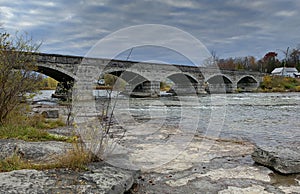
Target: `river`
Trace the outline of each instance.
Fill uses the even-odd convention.
[[[222,135],[232,137],[237,136],[246,138],[257,144],[268,144],[270,145],[286,143],[300,140],[300,97],[299,93],[252,93],[250,94],[236,94],[228,95],[228,101],[226,118],[224,128]]]
[[[152,164],[159,169],[150,173],[141,174],[146,180],[156,180],[156,187],[151,184],[142,183],[141,190],[153,192],[156,188],[159,193],[164,193],[166,188],[169,193],[174,193],[173,190],[179,189],[181,193],[190,193],[189,191],[199,191],[198,187],[192,185],[196,182],[192,181],[181,187],[166,187],[166,173],[172,172],[175,180],[180,180],[187,176],[187,181],[201,175],[189,169],[204,169],[209,172],[216,172],[221,173],[225,184],[235,184],[238,188],[250,181],[254,185],[259,183],[265,187],[278,187],[285,186],[287,190],[292,189],[297,190],[299,185],[296,180],[298,175],[283,176],[276,173],[272,173],[264,168],[256,167],[250,156],[241,156],[235,153],[244,153],[248,154],[252,147],[243,146],[239,144],[215,143],[213,149],[206,154],[197,150],[202,140],[188,141],[189,136],[182,136],[180,130],[175,130],[181,127],[183,132],[195,134],[195,139],[204,135],[233,140],[246,140],[259,146],[264,145],[274,146],[299,142],[300,136],[300,93],[236,93],[234,94],[225,94],[207,95],[196,97],[185,96],[179,97],[144,98],[129,98],[122,96],[117,100],[117,106],[115,110],[115,115],[124,128],[128,127],[128,135],[124,139],[121,149],[117,150],[117,154],[125,152],[127,157],[118,157],[107,162],[117,166],[126,168],[129,161],[135,161],[134,165],[150,170]],[[243,179],[229,179],[226,173],[222,175],[224,168],[230,171],[232,167],[241,168],[236,174],[243,174],[243,168],[249,174]],[[34,98],[40,100],[53,101],[51,97],[52,91],[41,91],[40,95]],[[260,176],[256,175],[254,169],[260,169],[260,173],[267,177],[266,182],[256,182]],[[128,115],[132,118],[130,123],[125,123]],[[223,184],[222,181],[216,184],[216,190]],[[206,189],[199,182],[201,191]],[[172,146],[173,142],[176,146],[173,153]],[[166,161],[167,165],[159,168]],[[133,131],[135,136],[129,133]],[[201,178],[196,180],[202,182]],[[215,184],[214,181],[208,184]],[[159,152],[155,152],[157,147]]]
[[[223,138],[243,140],[248,140],[258,145],[270,145],[294,142],[300,139],[300,93],[239,93],[237,94],[215,95],[213,101],[211,96],[200,96],[199,101],[195,104],[185,104],[191,113],[191,115],[198,122],[197,133],[209,134]],[[157,99],[134,99],[130,104],[129,108],[132,115],[136,118],[142,120],[147,120],[155,112],[166,112],[168,116],[165,120],[171,124],[181,119],[182,113],[182,100],[188,101],[188,97],[179,99],[172,97],[160,98],[160,103],[155,103]],[[214,124],[218,129],[208,127]],[[218,111],[222,111],[222,113],[215,114]],[[216,116],[221,118],[211,118]],[[222,104],[218,102],[223,101]],[[198,115],[192,115],[196,113]]]
[[[164,124],[171,125],[178,125],[183,116],[184,111],[188,110],[193,121],[190,125],[197,125],[195,133],[210,134],[223,138],[243,140],[248,140],[258,145],[270,145],[294,142],[300,139],[300,93],[237,93],[235,94],[223,94],[211,96],[199,96],[196,102],[187,97],[162,97],[159,99],[153,99],[149,98],[143,99],[130,99],[126,111],[136,120],[138,124],[161,117],[158,121],[163,120]],[[34,98],[36,100],[56,101],[50,97],[54,90],[43,91]],[[217,122],[218,129],[208,127],[214,124],[213,122]],[[120,102],[124,101],[129,100],[121,97]],[[215,113],[222,110],[222,114]],[[221,118],[211,118],[216,116]],[[215,131],[207,131],[209,130],[217,130]]]

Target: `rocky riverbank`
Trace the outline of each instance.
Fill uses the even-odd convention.
[[[252,160],[251,155],[255,149],[255,146],[248,142],[232,141],[217,139],[209,139],[213,145],[207,153],[203,154],[199,153],[201,149],[201,143],[204,137],[195,137],[186,150],[175,159],[164,165],[158,168],[149,170],[143,172],[141,177],[139,177],[138,182],[139,187],[135,193],[223,193],[277,193],[299,193],[300,189],[300,185],[298,181],[300,179],[300,175],[294,175],[282,176],[263,166],[258,165]]]
[[[252,154],[252,157],[254,161],[258,163],[271,168],[283,174],[293,174],[300,173],[300,142],[290,142],[289,144],[274,146],[264,146],[256,147],[256,148]]]
[[[256,164],[250,156],[256,149],[254,145],[246,141],[231,140],[212,138],[201,136],[195,136],[186,149],[167,163],[161,165],[154,168],[145,168],[140,171],[128,170],[112,166],[104,162],[93,163],[88,165],[86,171],[74,171],[70,169],[32,170],[29,169],[0,173],[0,193],[122,193],[128,190],[128,193],[223,193],[299,193],[300,189],[300,175],[295,174],[286,176],[279,175],[268,168]],[[65,153],[67,149],[71,149],[70,144],[59,142],[27,142],[16,140],[0,140],[1,158],[5,157],[13,153],[17,150],[26,159],[37,162],[51,162],[51,160]],[[124,136],[123,145],[132,147],[137,150],[137,154],[147,148],[156,146],[157,142],[166,138],[171,130],[162,130],[157,135],[155,141],[146,136],[133,134]],[[49,131],[58,135],[68,135],[72,134],[72,129],[64,128]],[[146,155],[141,155],[130,159],[133,163],[140,161],[147,161],[147,158],[142,158]],[[207,149],[206,145],[210,146],[208,151],[204,151]],[[176,146],[173,151],[176,152]]]

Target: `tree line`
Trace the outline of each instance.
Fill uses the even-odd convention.
[[[278,53],[273,51],[267,52],[261,59],[257,59],[253,56],[240,57],[232,58],[232,57],[224,59],[217,58],[215,52],[212,52],[212,57],[214,62],[218,65],[220,69],[229,70],[238,70],[257,71],[266,73],[270,73],[275,69],[273,68],[284,67],[294,67],[300,70],[300,45],[298,48],[294,48],[290,49],[289,47],[285,50],[287,51],[282,51],[285,55],[284,59],[280,60],[278,58]]]

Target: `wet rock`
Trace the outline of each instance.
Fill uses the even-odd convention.
[[[284,174],[299,173],[300,173],[300,143],[292,143],[290,144],[273,147],[268,146],[264,146],[256,147],[253,153],[252,152],[252,157],[254,161],[262,165],[272,168],[277,171]]]

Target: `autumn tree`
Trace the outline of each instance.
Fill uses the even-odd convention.
[[[295,48],[293,49],[288,54],[287,52],[286,66],[289,67],[295,67],[300,68],[300,50],[299,48]]]
[[[14,37],[7,33],[0,33],[0,125],[4,124],[7,118],[20,104],[28,95],[28,93],[33,92],[37,90],[40,83],[40,78],[38,74],[34,72],[36,70],[35,59],[36,55],[32,53],[37,51],[40,45],[33,43],[32,39],[27,37],[26,35],[22,35],[16,34]]]
[[[265,72],[270,73],[276,68],[281,66],[281,62],[277,59],[277,55],[279,55],[275,52],[268,52],[268,54],[267,52],[261,61],[262,69]]]

